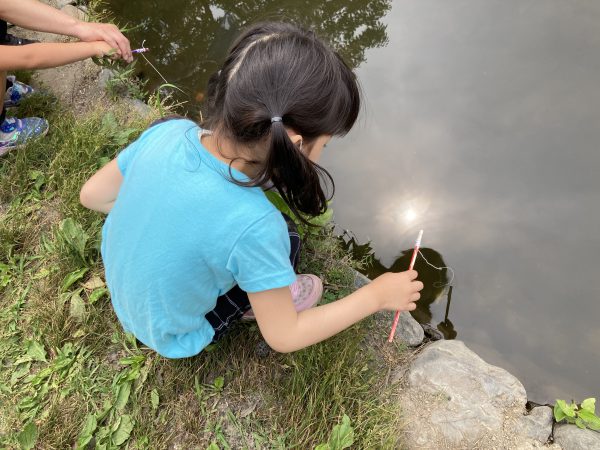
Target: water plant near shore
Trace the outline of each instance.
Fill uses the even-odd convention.
[[[577,425],[579,428],[584,429],[588,428],[596,431],[600,431],[600,417],[597,416],[595,412],[595,398],[586,398],[579,406],[574,402],[568,404],[563,400],[557,399],[554,408],[554,417],[557,422],[560,422],[564,420],[568,423]]]

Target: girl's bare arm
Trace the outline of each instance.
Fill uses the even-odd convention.
[[[0,71],[9,70],[20,70],[41,69],[60,66],[88,58],[94,56],[103,56],[111,53],[112,48],[103,41],[98,41],[94,42],[56,43],[38,43],[21,46],[0,46]]]
[[[324,340],[336,334],[379,310],[413,310],[417,307],[415,303],[420,297],[419,291],[423,288],[423,284],[416,280],[417,272],[413,270],[400,273],[387,273],[377,278],[373,282],[338,301],[297,313],[294,309],[290,291],[288,287],[248,294],[249,299],[261,332],[267,343],[275,350],[281,352],[291,352]]]
[[[123,181],[123,177],[118,167],[116,158],[111,161],[98,171],[85,183],[80,192],[80,203],[87,208],[107,214],[110,212],[114,204]]]

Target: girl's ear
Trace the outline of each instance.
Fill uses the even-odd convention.
[[[302,136],[298,134],[294,131],[289,129],[287,129],[287,132],[290,139],[294,145],[299,145],[302,140]]]

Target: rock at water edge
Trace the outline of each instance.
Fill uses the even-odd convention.
[[[540,406],[532,409],[529,414],[519,418],[515,425],[515,431],[519,434],[536,440],[542,443],[546,443],[548,440],[552,431],[553,417],[553,412],[551,408],[546,406]]]
[[[396,333],[398,337],[410,347],[415,347],[420,345],[424,339],[424,331],[420,324],[415,320],[409,312],[403,311],[400,316]]]
[[[524,387],[518,380],[504,369],[488,364],[468,348],[460,341],[444,341],[431,343],[417,358],[413,363],[408,374],[409,389],[403,394],[402,409],[406,416],[412,418],[407,428],[409,444],[415,448],[435,448],[437,444],[449,447],[472,446],[479,440],[487,435],[501,432],[506,418],[516,418],[524,413],[527,399]]]
[[[415,320],[409,312],[405,311],[401,313],[396,331],[396,336],[408,346],[411,347],[418,347],[423,341],[425,336],[424,331],[420,324]],[[369,278],[359,272],[355,272],[354,285],[355,289],[359,289],[364,286],[365,286],[371,282]],[[390,313],[390,317],[393,317],[393,313]],[[392,322],[390,318],[390,327]]]
[[[67,14],[71,17],[72,17],[81,21],[86,21],[87,19],[87,14],[83,11],[76,7],[70,4],[68,4],[61,8],[61,11]]]
[[[561,446],[563,450],[600,450],[600,433],[589,429],[579,429],[576,425],[568,424],[559,424],[555,427],[554,436],[554,441]]]

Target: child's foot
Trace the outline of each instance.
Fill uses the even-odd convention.
[[[5,108],[17,106],[21,101],[21,100],[34,93],[34,89],[30,86],[23,83],[16,81],[16,76],[8,76],[7,78],[12,84],[12,86],[8,88],[5,95],[4,106]]]
[[[13,149],[22,147],[32,140],[44,136],[47,132],[49,128],[49,124],[45,119],[32,117],[23,119],[7,118],[0,126],[0,157]]]
[[[299,274],[296,280],[290,287],[295,310],[299,312],[306,310],[316,305],[321,298],[323,290],[323,285],[320,278],[311,274]],[[242,320],[245,321],[255,320],[255,316],[251,308],[242,316]]]

